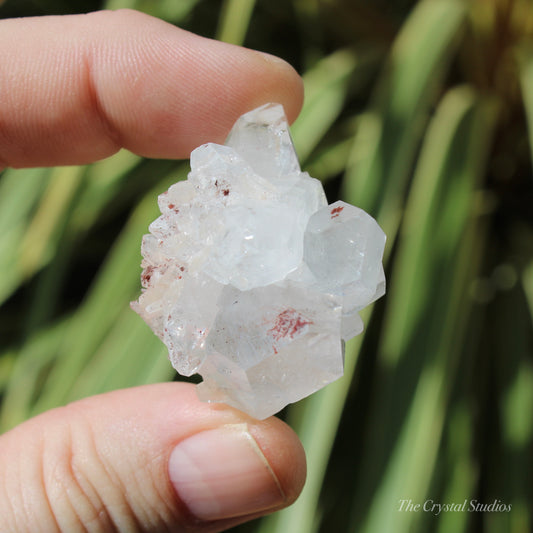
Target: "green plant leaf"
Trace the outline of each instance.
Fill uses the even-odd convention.
[[[43,191],[47,184],[49,177],[49,169],[39,169],[19,170],[7,169],[0,176],[0,304],[15,291],[25,279],[24,273],[20,267],[20,243],[23,238]]]
[[[521,50],[520,58],[521,76],[522,94],[528,126],[531,155],[533,165],[533,46]]]
[[[243,45],[255,4],[255,0],[225,0],[219,20],[219,26],[217,30],[216,39],[236,45]]]
[[[344,197],[350,202],[360,206],[382,220],[386,234],[390,233],[389,226],[395,226],[396,213],[400,206],[415,153],[422,137],[429,110],[438,94],[465,20],[465,6],[461,0],[426,0],[418,3],[397,37],[374,95],[370,110],[363,116],[353,149],[352,162],[346,174],[344,185]],[[391,217],[391,223],[387,222],[386,217]]]
[[[14,350],[0,356],[2,359],[12,353],[17,355],[11,367],[9,378],[6,384],[0,411],[0,433],[4,432],[27,419],[31,416],[34,403],[41,390],[44,377],[58,355],[65,332],[68,326],[69,318],[48,326],[46,329],[35,331],[26,341],[23,347],[19,350]]]
[[[172,183],[178,180],[173,176],[158,186],[157,191],[153,190],[149,192],[133,213],[110,253],[84,303],[76,314],[64,336],[63,342],[56,362],[45,383],[42,394],[35,405],[35,413],[63,404],[77,395],[73,389],[74,383],[112,329],[113,325],[129,302],[139,290],[139,271],[131,266],[140,263],[140,245],[142,236],[147,230],[149,223],[159,215],[156,199],[157,194],[163,191]]]
[[[356,495],[353,530],[373,532],[393,530],[397,532],[419,531],[421,513],[398,512],[400,499],[424,502],[433,475],[448,406],[450,389],[454,381],[471,305],[467,289],[476,272],[483,248],[484,233],[473,215],[474,191],[486,164],[487,153],[496,121],[495,109],[491,103],[481,100],[468,88],[460,87],[449,92],[439,106],[427,133],[406,208],[405,224],[398,245],[398,255],[390,281],[390,292],[378,362],[382,368],[383,379],[376,392],[378,398],[370,420],[377,421],[368,433],[367,450],[372,449],[375,464],[363,466],[360,483],[367,493]]]
[[[321,60],[309,71],[304,74],[303,78],[306,97],[301,113],[291,130],[296,150],[303,165],[311,153],[338,117],[344,106],[355,79],[360,84],[367,79],[379,56],[377,53],[362,53],[349,49],[337,51]]]

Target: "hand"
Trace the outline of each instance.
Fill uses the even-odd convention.
[[[123,390],[86,399],[43,414],[0,436],[0,532],[148,531],[218,531],[290,504],[300,492],[305,475],[305,459],[301,445],[290,428],[275,418],[259,422],[230,407],[200,403],[191,384],[169,383]],[[123,147],[145,156],[172,158],[186,157],[193,148],[206,141],[221,142],[237,116],[270,100],[283,103],[290,120],[296,117],[303,99],[300,79],[286,63],[263,54],[204,39],[147,16],[129,10],[74,16],[0,21],[0,165],[14,167],[85,163],[108,156]]]

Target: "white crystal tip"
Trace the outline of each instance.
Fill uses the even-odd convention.
[[[132,306],[167,346],[172,364],[182,375],[201,374],[204,380],[198,388],[199,396],[206,401],[225,402],[257,418],[265,418],[332,382],[343,375],[344,341],[361,332],[364,327],[358,311],[385,293],[385,283],[382,264],[385,235],[375,220],[359,208],[340,201],[328,206],[321,183],[300,171],[283,108],[278,104],[268,104],[240,116],[229,134],[225,146],[209,144],[197,148],[191,155],[191,171],[187,180],[177,183],[159,197],[161,216],[150,225],[150,233],[142,239],[142,295]]]

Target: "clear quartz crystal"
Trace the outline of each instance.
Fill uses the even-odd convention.
[[[161,216],[152,223],[142,243],[142,295],[132,306],[167,346],[172,364],[182,375],[202,374],[203,382],[198,385],[198,394],[202,400],[227,403],[261,420],[343,376],[344,342],[364,330],[359,311],[385,293],[385,279],[382,264],[385,235],[374,219],[360,209],[340,201],[328,206],[321,182],[301,172],[282,106],[268,104],[239,117],[224,145],[204,144],[191,153],[191,171],[187,180],[174,185],[159,197]]]

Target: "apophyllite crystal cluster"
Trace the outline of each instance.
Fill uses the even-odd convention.
[[[158,198],[161,216],[152,223],[142,243],[142,295],[132,306],[167,346],[172,364],[181,375],[201,374],[203,382],[198,385],[198,395],[204,400],[227,403],[259,418],[264,418],[323,387],[343,375],[344,341],[362,332],[363,326],[358,311],[385,293],[385,281],[382,264],[385,235],[373,218],[360,209],[341,201],[328,205],[321,183],[301,170],[290,137],[287,121],[281,105],[267,104],[240,117],[231,131],[224,146],[208,143],[191,152],[191,170],[187,180],[176,183]]]

